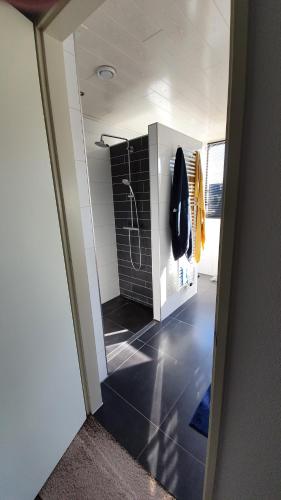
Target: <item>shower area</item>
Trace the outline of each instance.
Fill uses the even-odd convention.
[[[117,368],[114,360],[127,345],[131,344],[153,324],[152,291],[151,228],[150,193],[148,135],[129,140],[115,135],[104,133],[95,138],[95,148],[88,157],[90,182],[99,286],[102,308],[104,337],[109,374]]]

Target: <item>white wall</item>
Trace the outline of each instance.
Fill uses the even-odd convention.
[[[1,67],[0,98],[0,231],[1,235],[0,282],[0,466],[0,498],[4,500],[29,500],[34,498],[84,422],[86,416],[64,258],[45,126],[39,80],[33,26],[25,17],[7,3],[0,2],[0,31],[4,42],[0,46]]]
[[[180,288],[178,283],[179,267],[179,261],[175,261],[172,253],[171,234],[169,223],[169,214],[171,187],[172,177],[171,179],[170,164],[171,158],[175,156],[177,148],[179,145],[185,149],[196,150],[201,149],[202,143],[177,131],[163,125],[157,123],[149,126],[150,181],[151,183],[151,224],[152,246],[153,290],[153,306],[155,319],[162,320],[197,292],[197,273],[194,265],[194,281],[192,286],[184,287]]]
[[[100,381],[104,380],[107,376],[107,372],[105,352],[101,311],[98,279],[96,257],[95,253],[93,221],[89,182],[88,169],[84,135],[83,120],[81,109],[79,89],[76,70],[74,43],[72,34],[64,43],[64,56],[69,108],[77,177],[81,212],[83,233],[89,283],[92,312],[94,323],[94,330],[99,372]]]
[[[221,220],[219,219],[206,218],[205,226],[205,230],[206,238],[204,250],[201,250],[201,259],[198,265],[198,272],[204,274],[212,276],[217,276],[218,268],[219,249]]]
[[[277,1],[250,0],[249,15],[246,94],[238,200],[237,226],[235,238],[235,257],[232,270],[231,305],[227,348],[223,407],[218,450],[218,458],[213,498],[217,500],[238,500],[259,499],[276,500],[280,498],[281,457],[281,393],[280,389],[281,371],[280,361],[281,357],[280,329],[281,321],[281,264],[280,260],[281,238],[281,176],[280,171],[281,129],[281,47],[280,42],[281,4]],[[235,144],[236,139],[229,137]]]
[[[116,237],[114,212],[110,153],[109,149],[96,148],[92,152],[88,154],[88,163],[94,226],[99,283],[102,303],[106,302],[120,295],[119,279],[118,272]],[[92,121],[84,119],[85,130],[92,129],[92,141],[99,139],[99,132],[92,127]]]

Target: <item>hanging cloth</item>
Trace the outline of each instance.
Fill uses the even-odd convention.
[[[195,196],[196,218],[195,245],[195,259],[197,263],[200,261],[201,253],[201,248],[204,249],[205,241],[205,219],[206,215],[205,208],[202,171],[200,154],[197,150],[195,161]]]
[[[191,218],[189,206],[189,196],[188,183],[185,160],[182,148],[180,146],[177,150],[174,168],[172,188],[171,190],[170,211],[170,223],[172,238],[172,246],[174,259],[177,260],[186,253],[188,258],[192,255],[192,243]]]

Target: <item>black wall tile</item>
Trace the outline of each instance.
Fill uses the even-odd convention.
[[[127,143],[125,142],[121,142],[123,143],[120,143],[110,147],[110,154],[111,158],[118,156],[127,154]]]
[[[142,149],[147,149],[147,150],[149,149],[148,136],[149,135],[144,135],[146,136],[142,136]]]
[[[114,177],[120,175],[124,175],[124,177],[128,175],[128,164],[126,161],[125,163],[112,165],[111,168],[112,176]]]
[[[135,280],[141,279],[147,283],[151,283],[152,285],[152,277],[151,268],[147,268],[149,267],[143,265],[140,271],[136,271],[132,268],[131,264],[125,261],[119,261],[118,263],[118,267],[119,275],[130,277],[130,282],[135,282]]]
[[[139,294],[147,297],[148,298],[152,298],[152,290],[143,286],[141,286],[136,284],[132,284],[132,291]]]
[[[141,150],[137,151],[137,150],[132,153],[131,154],[131,159],[132,161],[139,160],[147,159],[148,157],[148,149],[143,149],[145,150]]]
[[[126,155],[119,155],[121,156],[117,156],[111,157],[111,166],[122,165],[124,165],[128,160],[128,159]]]
[[[148,135],[131,140],[130,141],[133,151],[130,156],[131,164],[131,182],[136,198],[139,217],[142,255],[142,266],[140,271],[134,270],[130,260],[129,233],[122,227],[131,225],[131,208],[128,187],[122,183],[122,179],[127,178],[129,173],[128,164],[128,155],[125,143],[118,144],[110,148],[113,191],[114,210],[116,233],[119,279],[121,295],[146,305],[152,305],[152,279],[151,256],[151,230],[150,193],[149,168]],[[132,253],[132,257],[135,264],[139,265],[139,244],[137,234],[131,234]],[[134,212],[134,225],[136,225],[135,209]]]
[[[150,201],[144,201],[140,202],[142,203],[142,211],[149,211],[150,213]]]

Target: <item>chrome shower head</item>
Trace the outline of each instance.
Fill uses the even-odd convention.
[[[128,179],[122,179],[122,183],[125,185],[130,186],[130,183]]]
[[[105,143],[103,139],[102,140],[102,136],[100,140],[101,141],[96,141],[95,144],[99,147],[105,148],[109,147],[109,145]]]

